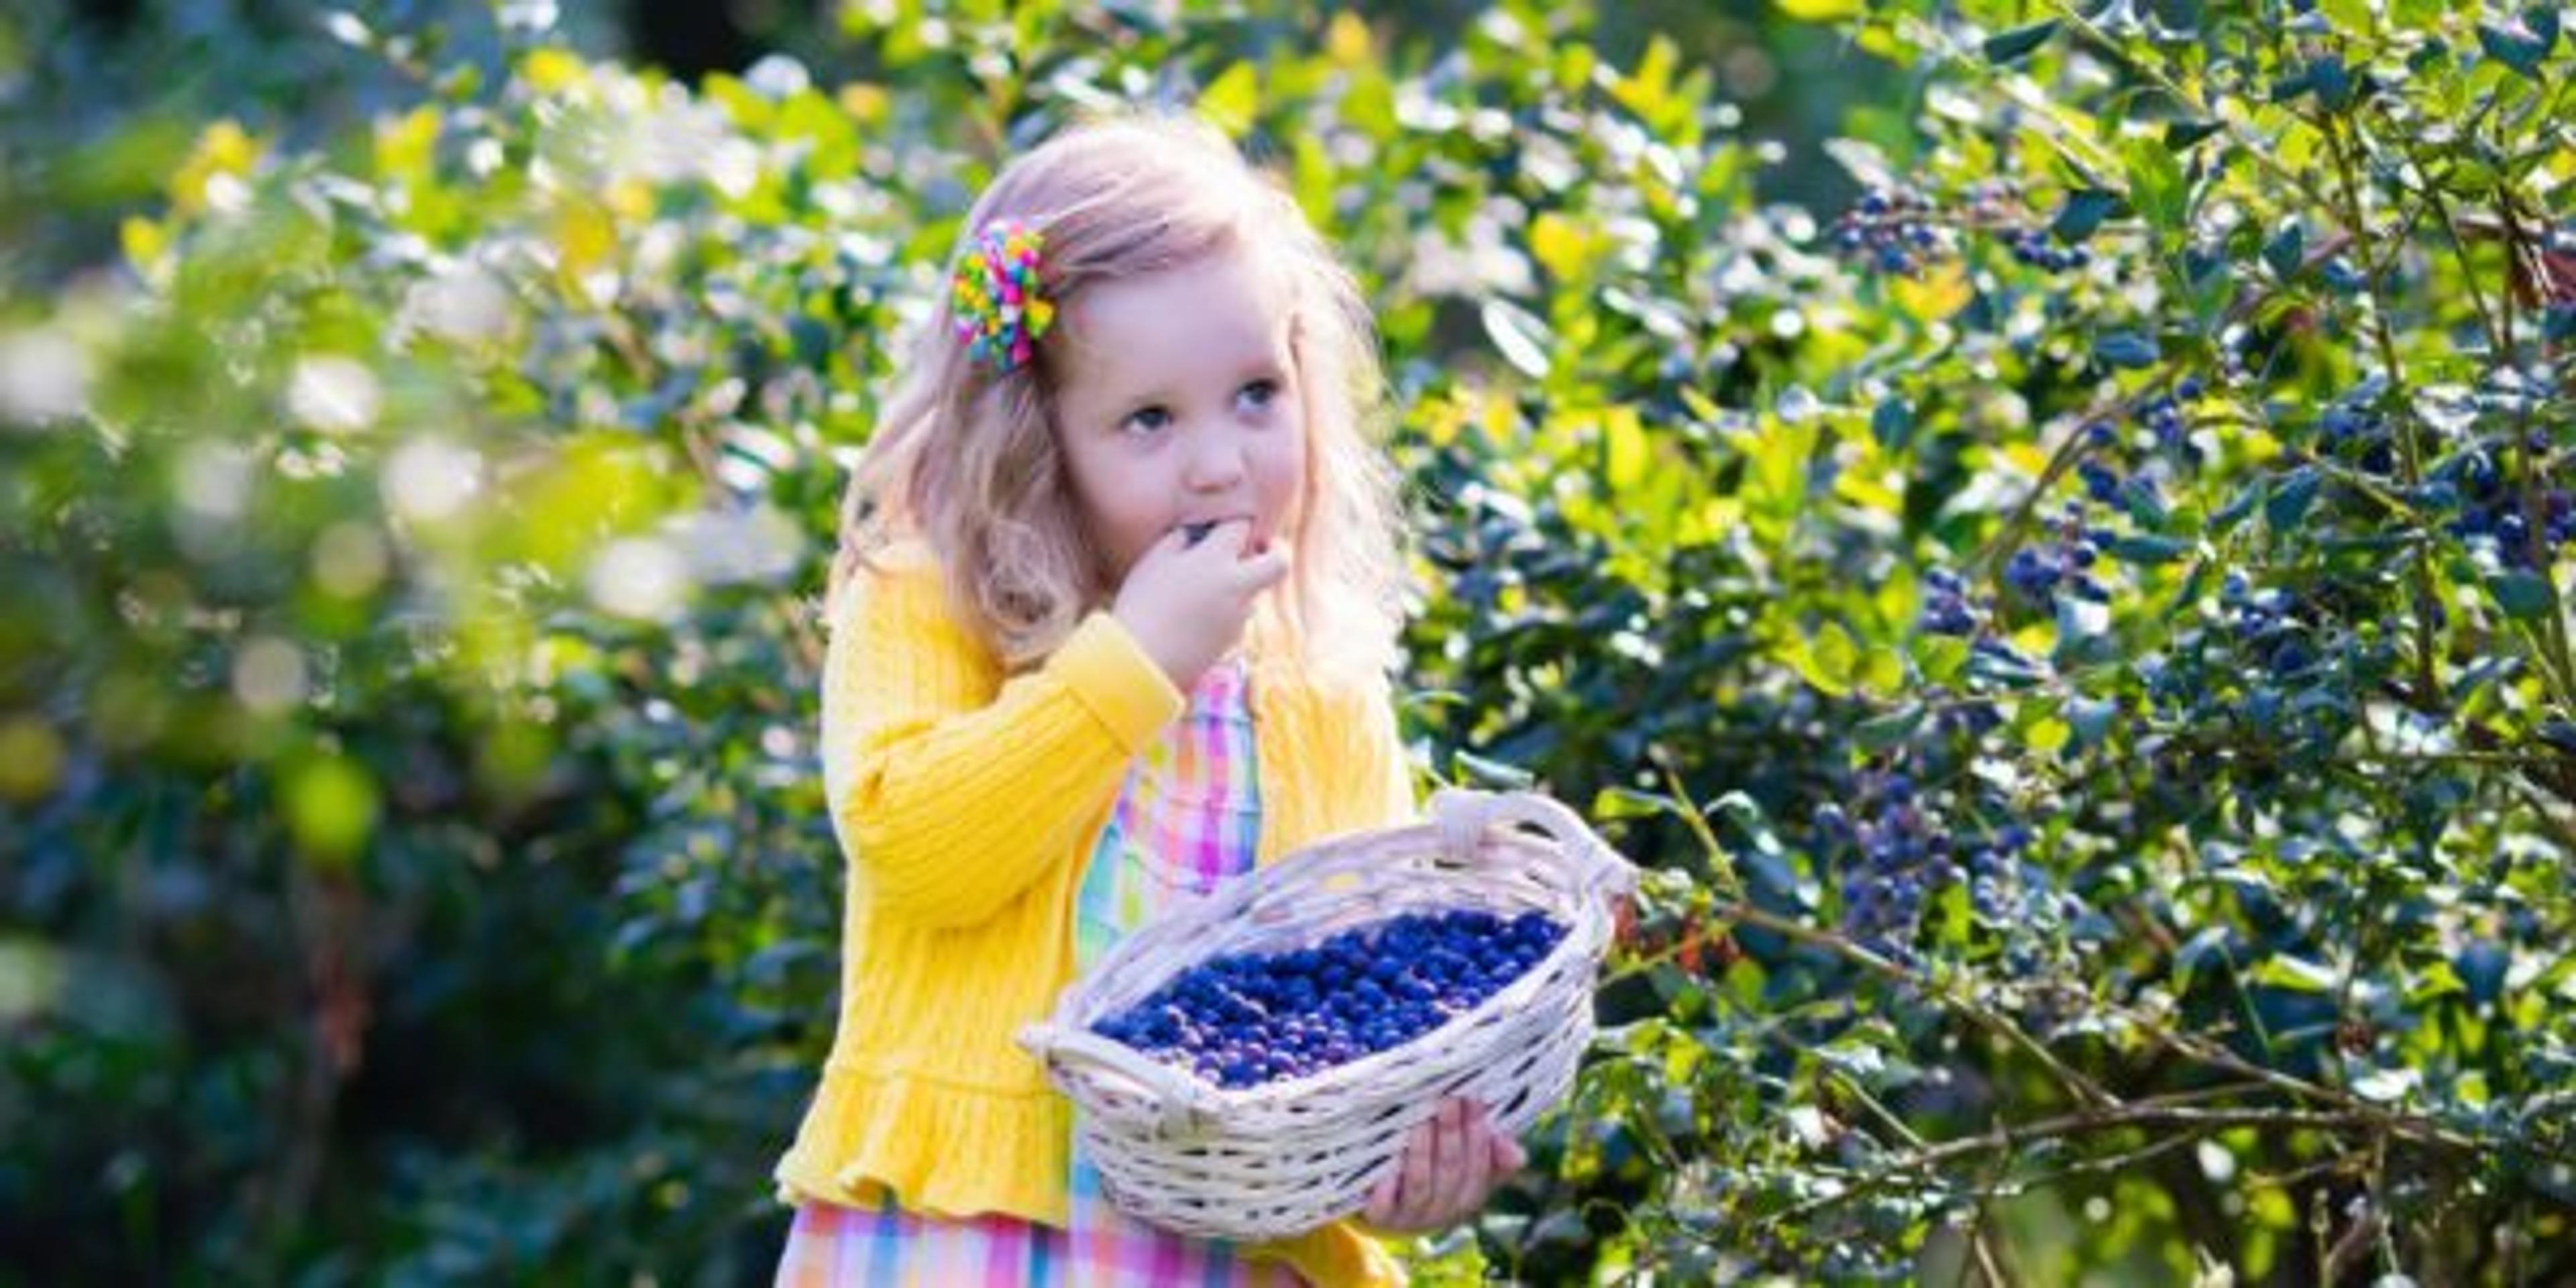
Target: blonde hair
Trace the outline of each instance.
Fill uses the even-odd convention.
[[[1403,612],[1395,474],[1378,445],[1387,401],[1373,322],[1354,279],[1276,180],[1253,167],[1221,132],[1185,116],[1119,115],[1078,124],[1007,165],[966,215],[960,250],[993,218],[1015,218],[1043,234],[1043,286],[1057,307],[1057,330],[1037,342],[1038,360],[1006,373],[970,356],[951,330],[946,294],[915,330],[877,429],[859,456],[846,497],[829,595],[897,541],[920,539],[940,563],[953,608],[1013,672],[1038,663],[1114,591],[1080,518],[1053,424],[1060,375],[1050,363],[1075,301],[1091,286],[1171,270],[1231,246],[1268,256],[1292,284],[1291,349],[1305,417],[1306,485],[1298,507],[1290,580],[1266,599],[1255,633],[1280,631],[1309,668],[1352,676],[1391,669]]]

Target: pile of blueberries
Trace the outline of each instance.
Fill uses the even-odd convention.
[[[1543,960],[1564,936],[1565,927],[1534,910],[1506,919],[1481,910],[1408,915],[1340,933],[1310,947],[1269,954],[1229,954],[1210,959],[1184,972],[1132,1007],[1094,1025],[1095,1033],[1230,1090],[1308,1076],[1399,1045],[1478,1005]]]

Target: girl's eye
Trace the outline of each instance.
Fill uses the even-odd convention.
[[[1279,381],[1265,378],[1248,383],[1237,396],[1248,405],[1257,408],[1267,406],[1277,398],[1280,388]]]
[[[1170,424],[1171,416],[1167,409],[1159,406],[1150,406],[1132,413],[1122,425],[1125,429],[1148,431],[1158,430]]]

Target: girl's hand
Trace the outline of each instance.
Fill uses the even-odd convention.
[[[1181,689],[1189,689],[1200,675],[1239,641],[1257,596],[1286,577],[1288,558],[1284,543],[1271,542],[1261,551],[1250,550],[1251,522],[1239,519],[1221,523],[1193,545],[1183,529],[1176,528],[1146,550],[1129,571],[1110,610]]]
[[[1515,1139],[1496,1130],[1481,1103],[1453,1097],[1443,1102],[1430,1120],[1418,1127],[1394,1167],[1371,1195],[1363,1216],[1372,1225],[1395,1233],[1425,1233],[1449,1226],[1481,1209],[1494,1188],[1526,1163],[1526,1153]]]

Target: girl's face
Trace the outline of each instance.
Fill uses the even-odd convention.
[[[1057,433],[1068,462],[1081,514],[1116,586],[1151,545],[1175,528],[1239,518],[1251,521],[1251,550],[1274,540],[1293,540],[1294,513],[1305,479],[1304,417],[1290,342],[1288,287],[1251,255],[1230,247],[1169,271],[1090,287],[1068,308],[1056,400]]]

